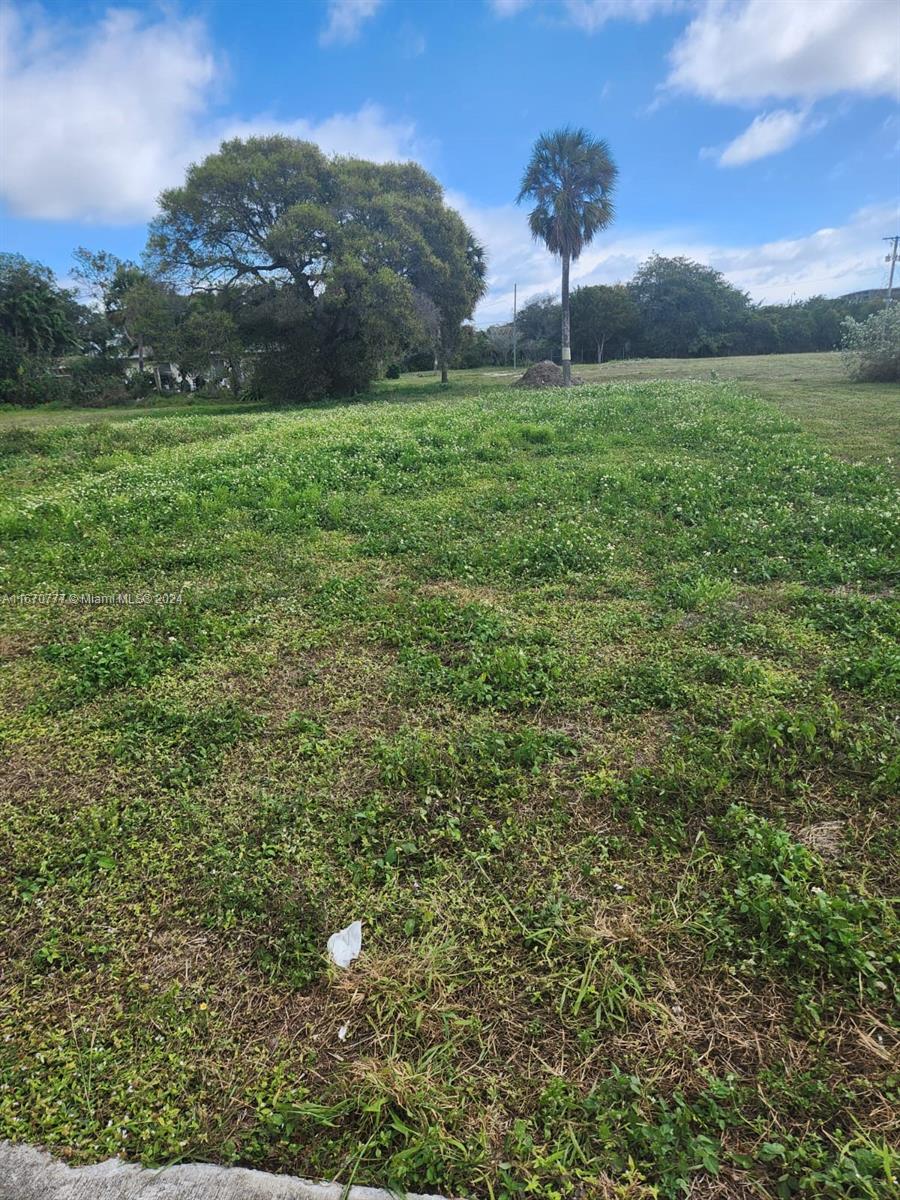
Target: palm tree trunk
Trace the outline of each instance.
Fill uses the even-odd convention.
[[[571,358],[570,335],[570,311],[569,280],[570,260],[568,254],[564,254],[562,258],[562,287],[561,291],[562,309],[562,350],[561,354],[564,386],[571,386]]]

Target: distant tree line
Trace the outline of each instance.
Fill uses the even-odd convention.
[[[327,158],[312,144],[274,137],[232,141],[189,171],[184,186],[164,192],[142,265],[80,248],[74,254],[78,292],[61,286],[48,268],[14,254],[0,254],[0,403],[31,405],[54,400],[84,405],[116,404],[174,388],[197,388],[275,402],[299,402],[362,392],[378,375],[455,368],[512,365],[512,322],[478,330],[467,322],[485,288],[484,252],[458,214],[445,204],[440,185],[419,166]],[[847,364],[857,379],[897,378],[899,309],[894,304],[885,318],[883,300],[877,294],[758,306],[717,271],[687,259],[652,256],[628,283],[579,287],[571,293],[571,348],[576,363],[632,357],[736,355],[847,349]],[[552,297],[537,297],[522,307],[517,320],[518,364],[560,356],[561,304]]]
[[[654,255],[641,265],[629,283],[578,287],[571,293],[571,341],[573,360],[583,363],[633,357],[701,357],[833,350],[841,346],[846,318],[862,319],[884,307],[878,297],[830,299],[820,296],[789,304],[758,305],[714,269],[682,257],[672,258]],[[561,303],[556,298],[544,296],[532,299],[520,309],[516,323],[518,363],[525,363],[560,358]],[[513,328],[511,321],[480,330],[464,326],[454,366],[467,367],[486,365],[512,365]],[[413,366],[424,360],[420,357],[409,360]]]
[[[312,143],[276,136],[233,140],[188,170],[184,185],[163,192],[142,265],[78,248],[74,273],[91,302],[79,303],[73,290],[61,288],[47,268],[10,254],[0,257],[0,402],[29,404],[64,398],[80,404],[112,403],[152,391],[211,383],[233,394],[279,402],[301,402],[356,394],[426,344],[445,381],[463,326],[484,291],[485,253],[459,215],[445,203],[441,185],[417,164],[383,164],[326,156]]]

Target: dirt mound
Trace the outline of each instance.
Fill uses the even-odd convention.
[[[563,386],[563,372],[561,367],[548,359],[530,366],[521,378],[516,381],[512,386],[516,387],[537,389]],[[579,377],[572,375],[572,385],[581,385],[585,381]]]

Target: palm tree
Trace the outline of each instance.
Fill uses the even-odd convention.
[[[569,274],[571,262],[575,261],[597,232],[609,226],[614,215],[611,197],[618,173],[605,141],[594,137],[582,128],[566,128],[540,135],[533,148],[531,158],[524,173],[517,201],[532,200],[536,205],[529,214],[529,225],[535,240],[542,240],[550,251],[562,259],[562,363],[565,387],[571,384]]]

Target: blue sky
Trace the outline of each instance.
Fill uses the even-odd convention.
[[[461,0],[183,0],[175,4],[58,0],[44,6],[3,1],[0,81],[2,246],[48,263],[65,279],[76,244],[138,258],[158,190],[181,180],[187,163],[215,149],[221,137],[277,130],[318,141],[326,150],[378,158],[416,157],[435,173],[488,248],[491,289],[478,314],[481,323],[506,317],[514,281],[523,297],[557,287],[557,265],[528,235],[523,214],[513,203],[521,171],[537,133],[561,124],[581,124],[608,140],[620,168],[616,223],[582,256],[575,283],[623,280],[649,252],[684,253],[713,264],[760,301],[841,292],[884,283],[883,236],[897,232],[900,185],[900,7],[892,0]]]

